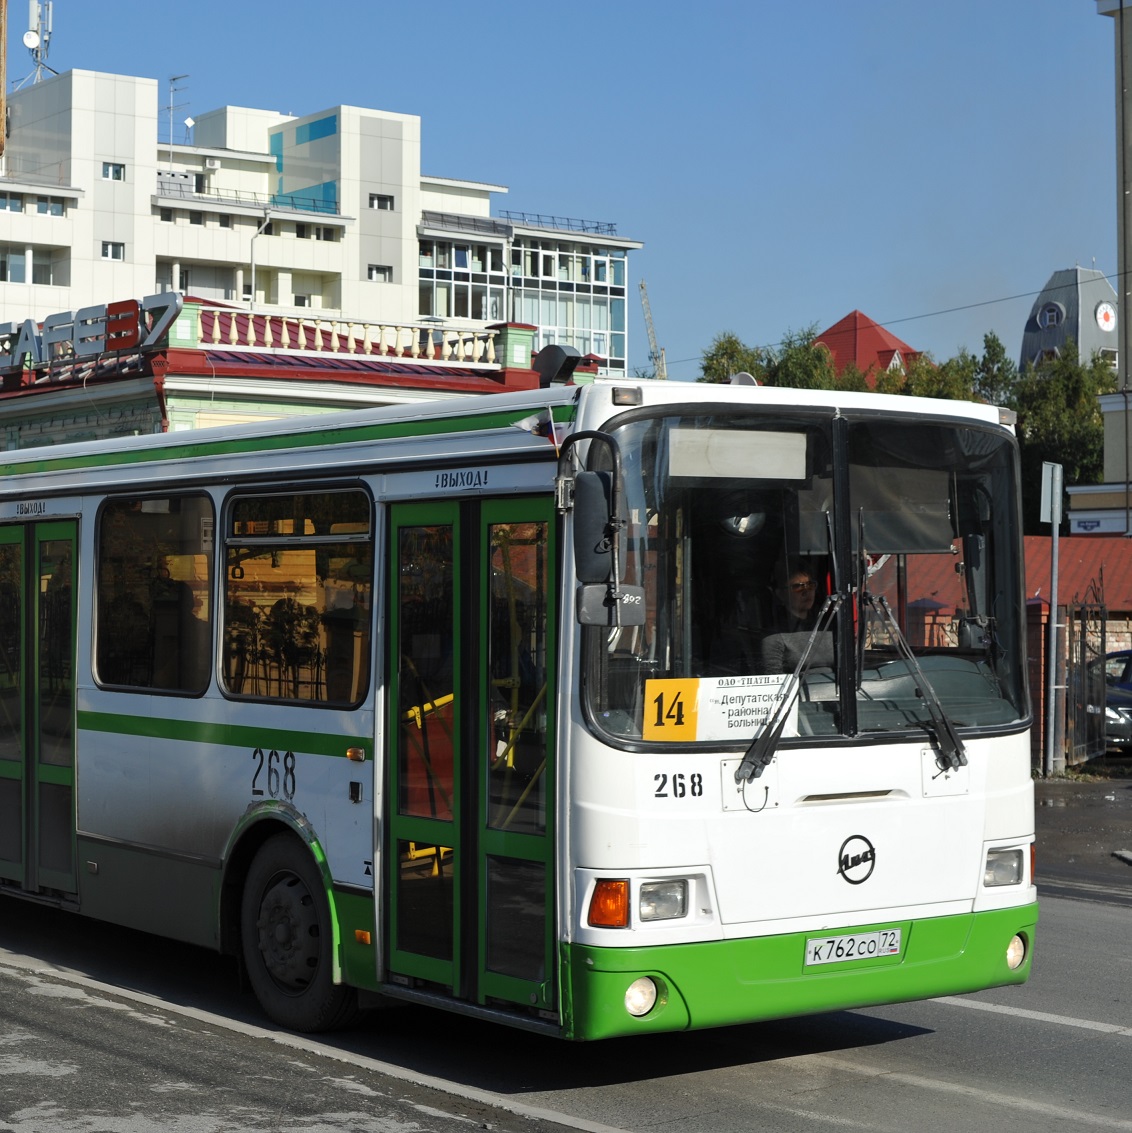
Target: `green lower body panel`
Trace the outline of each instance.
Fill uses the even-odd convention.
[[[1038,904],[958,916],[838,928],[831,936],[900,927],[903,945],[898,955],[810,966],[805,965],[806,941],[822,934],[806,933],[679,945],[622,948],[562,945],[563,1026],[566,1037],[585,1040],[644,1033],[707,1028],[963,993],[995,986],[1025,982],[1030,973],[1038,912]],[[658,1002],[645,1016],[633,1017],[625,1008],[624,997],[629,984],[643,975],[652,978],[659,990]],[[1007,967],[1007,947],[1016,934],[1025,941],[1025,959],[1016,969]]]
[[[338,933],[343,982],[361,989],[376,990],[378,986],[376,951],[377,932],[374,900],[372,896],[335,889],[332,895]]]

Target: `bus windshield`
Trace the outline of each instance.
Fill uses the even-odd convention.
[[[1013,443],[1007,433],[964,421],[839,413],[744,414],[733,411],[716,415],[640,416],[611,430],[621,449],[628,523],[624,548],[626,582],[645,588],[645,624],[619,628],[586,627],[587,701],[592,721],[614,741],[748,743],[808,648],[798,700],[783,735],[831,737],[921,731],[933,724],[927,702],[939,705],[956,728],[1014,726],[1028,714],[1020,618],[1021,585]]]

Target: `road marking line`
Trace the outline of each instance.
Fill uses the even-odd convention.
[[[857,1075],[873,1077],[880,1081],[921,1088],[947,1094],[958,1095],[971,1100],[1059,1119],[1073,1125],[1087,1125],[1116,1130],[1132,1131],[1132,1121],[1095,1114],[989,1090],[917,1075],[861,1066],[835,1057],[822,1055],[803,1055],[798,1057]]]
[[[1128,1027],[1020,1008],[1010,1007],[977,1000],[953,996],[936,997],[930,1001],[1033,1020],[1123,1036],[1132,1037],[1132,1027]]]

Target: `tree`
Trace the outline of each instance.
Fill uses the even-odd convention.
[[[777,348],[768,352],[765,370],[765,383],[773,386],[800,389],[833,389],[839,387],[829,351],[822,345],[816,343],[817,324],[812,324],[799,331],[788,330]]]
[[[990,404],[1017,408],[1016,402],[1019,373],[1016,365],[1006,354],[1004,346],[992,331],[984,336],[984,352],[977,364],[973,388],[976,396]]]
[[[963,348],[958,356],[938,365],[927,355],[921,355],[911,360],[908,366],[903,392],[916,396],[962,400],[975,400],[974,385],[977,368],[976,359]]]
[[[1027,534],[1045,534],[1045,527],[1039,522],[1040,488],[1043,462],[1062,464],[1065,485],[1100,483],[1102,479],[1104,428],[1098,397],[1115,389],[1116,380],[1111,365],[1097,353],[1087,366],[1080,361],[1075,343],[1070,339],[1058,355],[1026,368],[1015,383],[1014,406],[1018,414],[1018,433],[1022,466],[1023,502],[1023,528]]]
[[[732,375],[741,372],[748,372],[761,382],[764,369],[763,354],[760,348],[747,346],[732,332],[727,331],[717,334],[710,347],[702,353],[702,375],[697,381],[720,384],[729,383]]]

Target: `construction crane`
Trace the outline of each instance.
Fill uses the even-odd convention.
[[[644,316],[648,338],[650,346],[649,357],[653,365],[656,380],[667,380],[665,353],[663,348],[658,348],[645,281],[641,278],[639,285]]]

